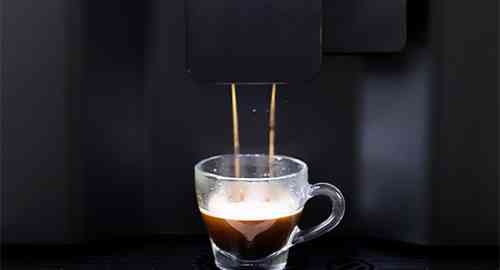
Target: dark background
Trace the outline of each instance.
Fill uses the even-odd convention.
[[[123,1],[3,0],[2,5],[2,133],[1,198],[2,199],[2,243],[70,243],[117,237],[168,234],[200,234],[205,233],[195,206],[192,167],[196,161],[215,154],[231,152],[230,96],[227,86],[196,83],[186,72],[185,14],[183,1]],[[320,74],[315,80],[278,87],[277,152],[304,159],[310,166],[310,182],[331,181],[345,193],[348,208],[344,222],[331,236],[367,236],[430,245],[496,245],[498,238],[498,1],[387,1],[392,8],[378,10],[366,6],[369,1],[358,0],[344,6],[353,16],[327,16],[339,11],[340,0],[323,2],[323,54]],[[266,111],[271,87],[242,85],[239,91],[242,152],[264,152],[266,143]],[[326,200],[317,199],[307,205],[305,225],[312,224],[326,214]],[[377,24],[381,18],[393,18],[394,23]],[[352,37],[341,44],[340,38],[329,33]],[[342,25],[357,26],[340,28],[348,32],[328,30]]]

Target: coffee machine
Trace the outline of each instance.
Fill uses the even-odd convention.
[[[80,243],[114,237],[135,237],[165,235],[197,235],[206,233],[197,212],[193,186],[193,164],[202,158],[232,151],[229,82],[238,81],[242,153],[264,152],[266,144],[266,113],[271,82],[278,82],[276,151],[308,161],[312,181],[330,181],[344,191],[347,207],[345,219],[331,237],[368,237],[425,245],[496,245],[498,238],[498,100],[498,1],[339,0],[235,1],[217,0],[73,1],[57,0],[35,1],[5,0],[3,4],[2,89],[2,238],[5,243]],[[304,225],[312,224],[326,210],[311,202]]]

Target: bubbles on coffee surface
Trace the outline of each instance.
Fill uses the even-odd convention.
[[[273,187],[269,184],[254,184],[250,185],[239,186],[237,191],[234,190],[228,185],[220,189],[210,197],[206,209],[210,215],[226,219],[241,220],[245,220],[249,221],[256,220],[274,219],[291,215],[301,211],[298,200],[296,200],[292,194],[283,188]],[[239,194],[233,194],[236,192]]]

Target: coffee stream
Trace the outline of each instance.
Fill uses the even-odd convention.
[[[238,156],[240,153],[239,128],[238,111],[237,96],[236,83],[231,83],[232,126],[233,136],[233,146],[235,158],[234,163],[234,174],[237,179],[241,176],[241,165]],[[268,175],[273,177],[272,164],[275,153],[275,130],[276,92],[277,86],[274,82],[272,85],[271,98],[269,110],[269,123],[268,127],[269,141],[268,147],[269,151],[268,154],[269,158],[268,167]],[[231,201],[240,201],[244,200],[245,194],[245,190],[242,185],[235,183],[231,185]]]
[[[240,178],[240,160],[238,156],[240,153],[239,132],[238,115],[237,99],[236,88],[236,84],[232,82],[231,87],[232,114],[233,132],[233,136],[234,158],[234,168],[235,172],[234,173],[235,177]],[[242,186],[237,182],[230,184],[230,197],[231,201],[243,201],[245,192]]]
[[[269,151],[268,153],[269,159],[269,175],[272,176],[272,161],[274,157],[275,153],[275,127],[276,95],[277,85],[273,82],[272,87],[271,98],[269,110],[269,123],[268,127],[269,141],[268,147]],[[231,87],[232,115],[233,129],[233,141],[234,155],[236,156],[240,154],[239,129],[237,98],[236,88],[236,84],[232,82]],[[235,176],[240,178],[240,164],[239,159],[235,156]]]
[[[234,155],[236,156],[240,154],[239,132],[238,117],[237,101],[236,88],[236,84],[232,82],[231,86],[232,108],[233,131],[233,139]],[[240,177],[240,168],[239,159],[235,157],[235,175],[236,177]]]
[[[276,99],[276,85],[275,82],[272,86],[272,90],[271,97],[269,113],[269,165],[268,163],[269,171],[269,176],[273,176],[272,166],[272,162],[274,157],[275,151],[275,121]]]

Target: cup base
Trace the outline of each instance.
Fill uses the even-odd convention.
[[[221,270],[251,270],[249,269],[256,270],[282,270],[286,268],[286,263],[282,265],[269,267],[265,268],[264,267],[250,266],[240,266],[236,268],[226,268],[216,263],[216,267]]]
[[[254,261],[248,260],[242,260],[225,252],[221,250],[212,242],[212,250],[214,255],[215,263],[218,269],[225,270],[282,270],[286,268],[288,255],[288,251],[286,251],[281,254],[272,257]]]

